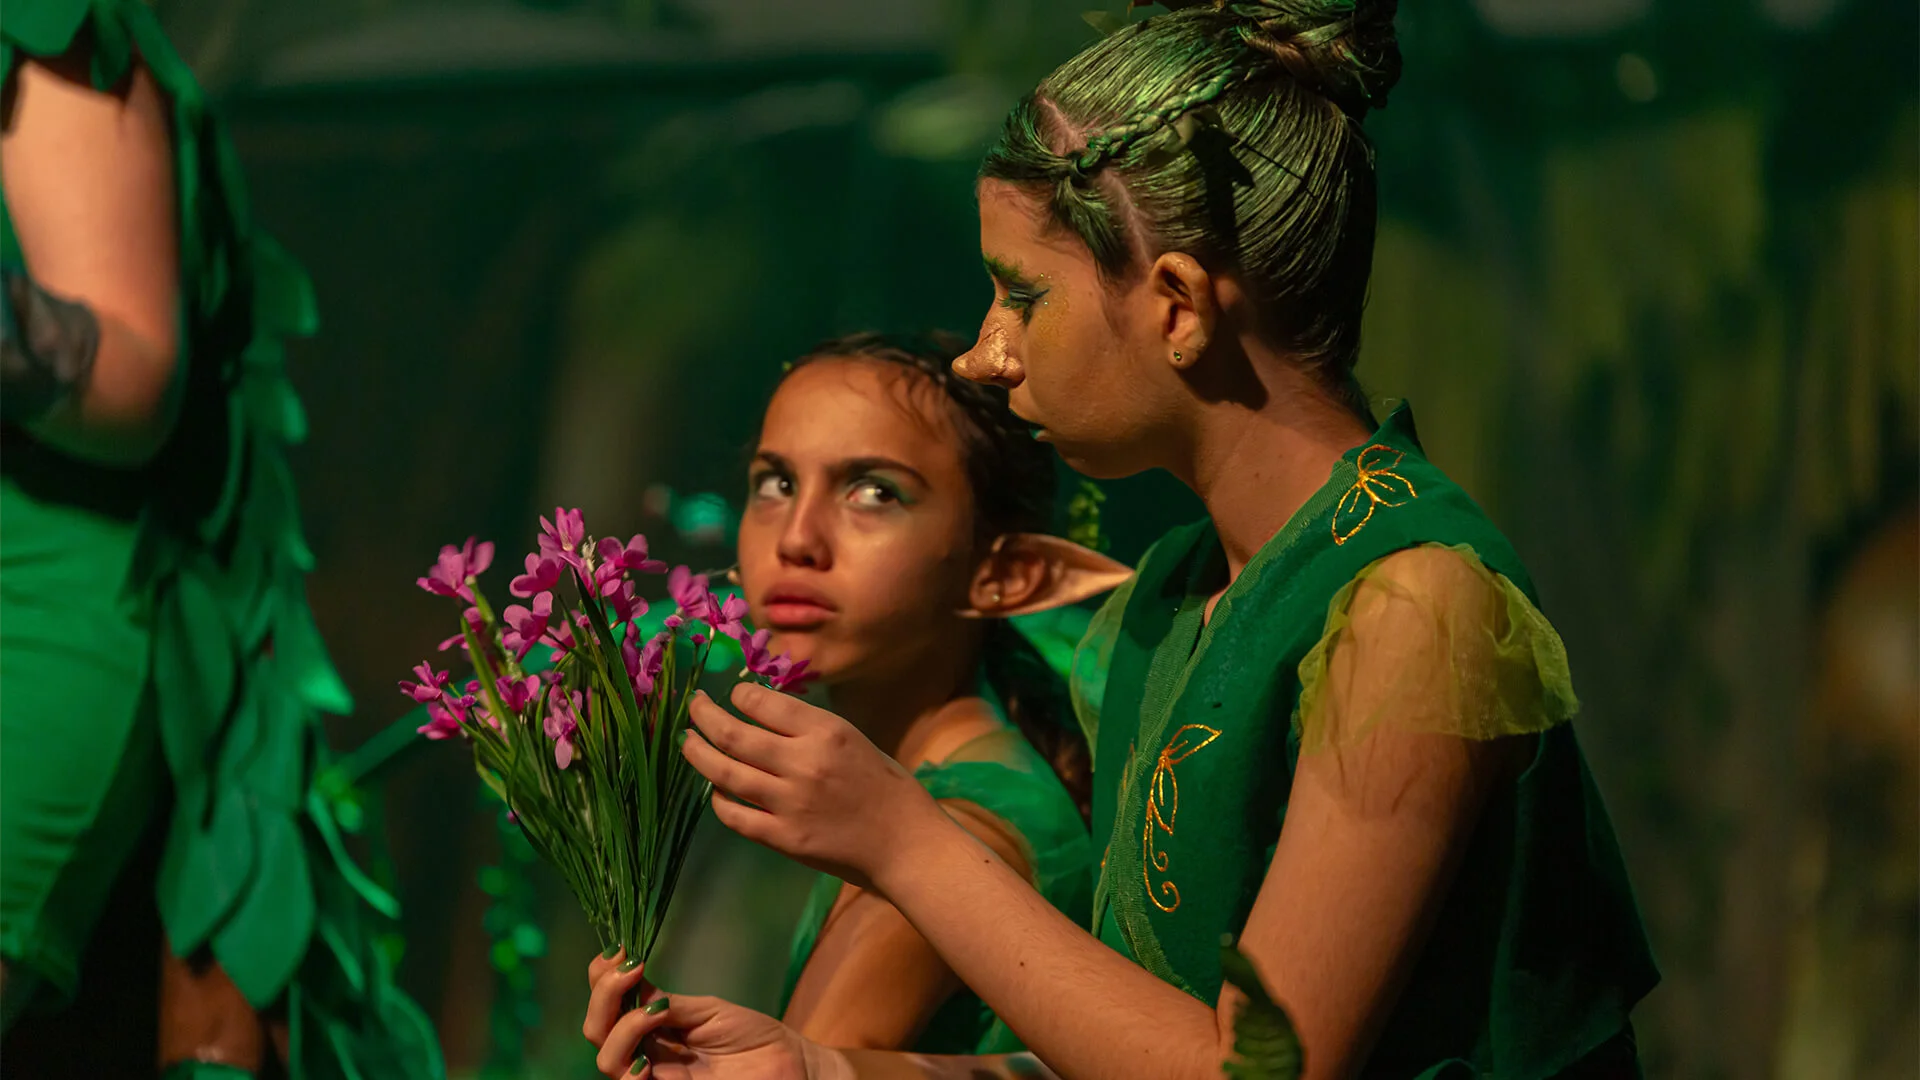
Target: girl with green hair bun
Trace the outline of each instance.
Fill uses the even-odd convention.
[[[1391,91],[1401,67],[1391,1],[1270,0],[1190,4],[1116,32],[1069,61],[1015,107],[983,166],[978,192],[983,252],[997,295],[959,372],[1009,389],[1011,404],[1078,470],[1100,478],[1164,467],[1195,490],[1210,516],[1162,537],[1095,618],[1076,660],[1075,705],[1094,750],[1093,834],[1099,857],[1091,927],[1071,925],[895,778],[838,717],[776,695],[737,691],[731,703],[758,727],[702,701],[684,753],[716,785],[715,812],[736,832],[884,894],[1031,1049],[1033,1057],[915,1059],[830,1052],[729,1004],[642,988],[651,1008],[620,1018],[608,996],[640,983],[636,974],[608,978],[594,996],[607,1047],[655,1054],[654,1076],[1216,1077],[1233,1057],[1233,1020],[1244,995],[1223,980],[1221,939],[1234,940],[1298,1029],[1307,1077],[1632,1077],[1640,1072],[1629,1012],[1658,980],[1610,824],[1569,722],[1578,709],[1565,652],[1514,549],[1467,495],[1424,456],[1407,407],[1378,422],[1353,376],[1375,232],[1375,166],[1361,122]]]

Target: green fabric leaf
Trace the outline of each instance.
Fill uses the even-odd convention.
[[[253,818],[245,792],[229,788],[214,801],[213,814],[203,831],[196,816],[177,805],[157,887],[157,901],[171,946],[182,955],[200,947],[238,901],[254,874],[256,843]]]
[[[189,782],[206,772],[206,748],[215,738],[232,696],[240,662],[224,611],[210,588],[190,571],[177,574],[156,605],[153,674],[163,745],[176,782]]]
[[[48,0],[40,3],[18,3],[9,5],[0,36],[26,53],[38,57],[57,56],[66,53],[88,17],[92,4],[87,0]]]
[[[347,851],[325,797],[317,786],[309,794],[307,802],[308,819],[314,826],[331,857],[334,865],[350,888],[372,908],[388,918],[398,920],[400,913],[398,900],[367,876],[353,860]]]
[[[1225,1064],[1225,1075],[1236,1080],[1293,1080],[1303,1072],[1304,1059],[1300,1041],[1289,1017],[1267,992],[1249,960],[1231,943],[1231,937],[1222,940],[1221,967],[1226,981],[1239,988],[1246,997],[1234,1019],[1234,1059]]]
[[[266,813],[257,816],[260,868],[238,907],[213,936],[213,951],[230,978],[256,1008],[265,1007],[280,995],[299,967],[312,939],[315,919],[315,897],[304,844],[293,818],[284,814]]]

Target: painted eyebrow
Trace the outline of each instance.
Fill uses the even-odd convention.
[[[848,476],[883,470],[903,473],[924,489],[930,486],[925,477],[912,467],[903,462],[882,456],[867,456],[847,459],[839,463],[836,468],[840,475]]]
[[[991,255],[987,255],[982,257],[984,265],[990,276],[1009,286],[1030,284],[1031,278],[1018,265]]]
[[[923,488],[932,487],[923,475],[909,465],[896,459],[876,455],[850,458],[836,462],[832,467],[833,474],[842,478],[879,470],[888,470],[903,473]],[[756,455],[755,460],[787,473],[794,471],[790,462],[776,452],[761,449]]]

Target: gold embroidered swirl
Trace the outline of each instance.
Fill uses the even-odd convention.
[[[1378,507],[1398,507],[1418,496],[1411,483],[1394,471],[1405,457],[1405,452],[1377,443],[1363,450],[1356,461],[1357,477],[1354,483],[1342,496],[1333,516],[1332,533],[1336,545],[1344,544],[1366,525]]]
[[[1166,746],[1160,752],[1148,785],[1142,841],[1142,873],[1148,898],[1161,911],[1171,913],[1180,905],[1180,890],[1170,878],[1155,885],[1153,878],[1154,873],[1166,874],[1169,869],[1169,855],[1156,847],[1156,830],[1172,837],[1178,808],[1178,785],[1174,767],[1219,737],[1221,732],[1201,724],[1187,724],[1176,730]]]

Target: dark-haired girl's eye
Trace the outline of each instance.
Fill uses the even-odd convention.
[[[790,497],[792,493],[792,483],[790,479],[777,472],[769,470],[754,473],[749,479],[752,497],[756,499],[774,499]]]
[[[880,477],[868,476],[855,481],[849,489],[848,498],[856,507],[867,509],[875,509],[905,501],[901,491],[897,486]]]

